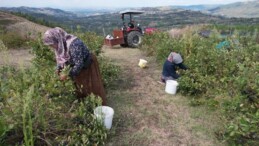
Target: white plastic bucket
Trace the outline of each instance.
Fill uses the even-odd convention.
[[[141,68],[145,68],[147,64],[147,61],[143,59],[139,59],[139,64],[138,64]]]
[[[166,83],[165,91],[166,93],[175,95],[177,90],[177,86],[179,85],[177,81],[173,80],[167,80]]]
[[[102,121],[107,129],[111,129],[112,125],[113,115],[114,115],[114,111],[111,107],[105,106],[98,106],[95,110],[94,108],[94,113],[98,120],[101,120],[101,123]]]

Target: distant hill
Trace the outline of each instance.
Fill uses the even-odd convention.
[[[140,8],[136,9],[144,11],[144,14],[138,15],[134,15],[133,18],[135,22],[140,24],[143,27],[153,27],[157,28],[161,30],[169,30],[176,27],[180,27],[185,25],[202,24],[211,24],[236,25],[234,24],[250,25],[259,24],[259,18],[248,18],[250,19],[242,18],[228,18],[224,17],[201,12],[201,11],[184,10],[184,9],[171,6],[165,7],[148,7]],[[40,24],[54,24],[54,26],[59,26],[69,31],[73,32],[79,29],[82,31],[92,31],[97,33],[103,35],[111,34],[112,30],[117,28],[118,29],[122,28],[122,23],[121,16],[118,11],[102,14],[95,15],[81,16],[75,15],[74,13],[66,14],[70,12],[61,10],[48,8],[49,11],[44,10],[47,8],[36,8],[21,7],[17,8],[2,8],[2,10],[21,13],[25,13],[37,19],[33,22],[44,22]],[[56,16],[54,12],[58,14]],[[40,19],[42,21],[36,21]],[[52,13],[48,12],[51,10]]]
[[[179,8],[187,10],[200,11],[206,11],[210,9],[214,9],[214,8],[222,6],[223,5],[191,5],[187,6],[174,6],[172,7]]]
[[[37,8],[27,7],[21,6],[23,7],[9,7],[11,8],[4,7],[0,7],[0,10],[12,12],[20,12],[26,14],[40,14],[52,16],[57,17],[73,17],[77,15],[71,12],[68,12],[63,10],[51,8]]]
[[[230,4],[221,6],[208,10],[211,14],[214,14],[229,17],[235,17],[252,18],[259,18],[259,0],[253,0],[255,1],[239,2]]]
[[[122,27],[122,21],[120,16],[119,11],[115,12],[102,14],[98,15],[82,16],[78,17],[73,13],[70,14],[66,11],[55,9],[48,8],[49,11],[45,10],[47,8],[37,8],[19,7],[17,8],[0,8],[2,10],[12,12],[16,12],[28,14],[42,20],[57,24],[62,24],[62,27],[74,31],[79,28],[85,31],[93,31],[99,34],[103,34],[105,30],[105,33],[110,33],[113,29]],[[170,6],[168,7],[153,7],[137,8],[140,10],[145,11],[145,13],[138,16],[134,16],[135,23],[140,23],[142,27],[155,27],[161,29],[171,29],[172,27],[184,25],[188,24],[211,23],[221,22],[225,20],[225,18],[216,16],[212,16],[196,11],[184,10],[179,8],[175,8]],[[55,12],[58,15],[54,15]],[[48,12],[51,10],[52,13]]]
[[[45,26],[44,26],[28,21],[28,20],[21,17],[16,16],[8,13],[2,12],[0,10],[0,26],[2,31],[6,32],[10,32],[23,37],[27,37],[34,38],[40,33],[46,32],[45,31],[49,28]]]
[[[33,22],[51,27],[59,26],[60,27],[65,27],[66,25],[67,24],[63,25],[64,21],[69,21],[75,18],[77,18],[77,16],[75,13],[58,9],[50,8],[40,8],[26,7],[22,6],[24,7],[0,7],[0,11],[7,12],[11,13],[18,16],[21,16]]]
[[[102,15],[106,14],[115,13],[119,11],[125,10],[125,8],[84,8],[86,9],[80,8],[82,9],[78,8],[80,9],[67,9],[67,11],[73,12],[75,14],[79,17],[94,16],[98,15]]]

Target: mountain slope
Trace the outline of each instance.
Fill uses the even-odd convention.
[[[190,5],[188,6],[174,6],[174,7],[183,9],[187,10],[200,11],[205,11],[209,9],[213,9],[222,5]]]
[[[231,17],[239,17],[250,18],[254,18],[259,17],[259,0],[254,0],[256,1],[239,2],[226,5],[222,6],[212,9],[209,10],[210,13],[224,16]]]
[[[13,15],[8,13],[2,12],[0,10],[0,25],[1,29],[2,29],[6,32],[14,33],[20,36],[25,37],[35,38],[39,33],[43,33],[49,28],[45,26],[44,26],[31,22],[26,19]]]
[[[26,14],[42,14],[51,16],[60,17],[72,17],[76,16],[76,14],[58,9],[50,8],[39,8],[27,7],[21,6],[23,7],[9,7],[11,8],[5,7],[0,7],[0,10],[12,12],[18,12]]]
[[[170,7],[149,7],[141,8],[139,9],[146,12],[142,15],[136,16],[136,15],[132,18],[143,27],[155,27],[161,29],[170,29],[174,26],[184,25],[188,24],[211,23],[220,22],[225,21],[225,18],[214,16],[212,16],[196,11],[185,10],[177,8],[173,8],[169,6]],[[62,24],[62,28],[68,29],[72,31],[77,29],[80,25],[80,29],[86,31],[93,31],[99,34],[103,34],[105,28],[105,32],[110,33],[114,28],[118,28],[122,27],[122,22],[120,14],[118,12],[112,13],[107,13],[103,15],[90,16],[84,17],[70,17],[70,15],[65,15],[64,17],[60,17],[57,15],[49,15],[45,13],[38,13],[41,12],[41,8],[30,8],[30,12],[27,7],[25,12],[24,7],[20,8],[20,7],[16,8],[2,8],[2,10],[23,13],[25,13],[39,19],[45,20],[52,23],[58,24]],[[60,12],[63,10],[59,10]]]
[[[144,14],[138,15],[134,15],[133,18],[137,25],[139,23],[141,27],[153,27],[157,28],[161,30],[169,30],[175,27],[180,27],[185,25],[200,24],[219,24],[236,25],[234,24],[243,25],[251,25],[258,24],[259,18],[227,18],[225,17],[212,15],[198,11],[185,10],[169,6],[167,7],[146,7],[137,9],[144,11]],[[75,16],[71,17],[74,14],[69,15],[65,15],[61,17],[55,15],[51,15],[43,13],[38,12],[42,10],[36,10],[42,8],[32,8],[31,12],[18,11],[18,13],[26,13],[31,16],[39,20],[42,20],[52,24],[50,27],[59,26],[69,31],[73,32],[78,30],[83,31],[88,31],[95,32],[100,35],[106,35],[111,33],[114,28],[120,29],[122,26],[121,14],[117,12],[112,13],[108,13],[101,15],[82,17]],[[21,8],[8,8],[12,10],[13,9],[19,10]],[[61,12],[63,10],[56,10]],[[126,20],[126,24],[129,19]]]

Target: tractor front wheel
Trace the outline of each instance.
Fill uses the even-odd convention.
[[[137,31],[133,31],[129,33],[127,37],[127,42],[129,47],[136,48],[141,44],[142,40],[142,36],[140,32]]]

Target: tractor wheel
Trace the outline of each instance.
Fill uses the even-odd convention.
[[[129,45],[125,44],[120,44],[121,47],[127,47]]]
[[[129,33],[127,37],[127,42],[129,47],[136,48],[141,44],[142,40],[142,36],[140,32],[137,31],[133,31]]]

